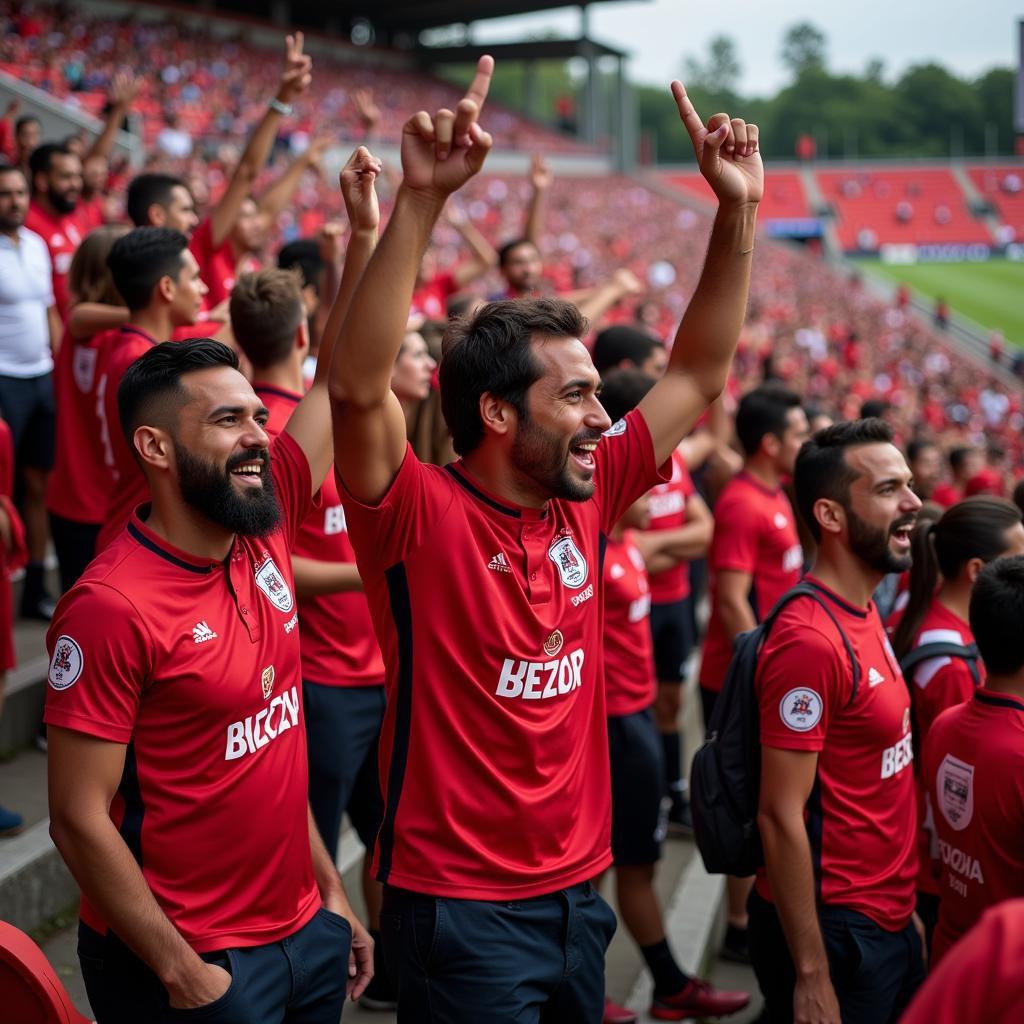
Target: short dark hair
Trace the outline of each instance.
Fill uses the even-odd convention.
[[[951,449],[948,454],[948,461],[951,468],[955,473],[963,468],[969,456],[978,450],[972,446],[958,446]]]
[[[655,349],[664,349],[664,344],[647,332],[627,325],[617,325],[604,329],[596,335],[592,355],[595,367],[602,377],[607,371],[616,367],[623,361],[627,360],[638,367],[647,360]]]
[[[892,408],[892,403],[885,399],[881,398],[871,398],[864,401],[861,406],[860,413],[860,418],[864,419],[871,418],[880,418]]]
[[[301,278],[301,287],[312,286],[316,294],[320,294],[320,277],[324,264],[317,240],[308,238],[300,238],[286,244],[278,253],[277,266],[282,269],[298,268]]]
[[[652,377],[638,369],[632,368],[619,368],[611,371],[603,378],[600,400],[613,423],[621,419],[636,407],[656,382]]]
[[[15,123],[15,136],[19,133],[24,126],[31,124],[37,124],[41,127],[41,121],[37,116],[30,114],[25,114],[18,118]]]
[[[524,237],[520,237],[507,242],[500,247],[498,251],[498,263],[499,267],[504,267],[512,251],[520,246],[528,244],[537,247],[530,239]]]
[[[118,409],[121,426],[129,447],[138,460],[133,441],[135,430],[148,420],[152,421],[166,415],[166,410],[158,407],[172,403],[178,408],[188,400],[188,394],[181,381],[184,374],[221,366],[239,369],[238,357],[231,348],[210,338],[199,338],[180,342],[164,342],[153,347],[133,362],[126,371],[119,386],[117,395]]]
[[[186,183],[178,177],[161,173],[145,173],[135,177],[128,186],[126,201],[126,211],[133,224],[138,227],[148,226],[148,210],[154,204],[165,207],[170,204],[174,187],[180,187],[189,191]]]
[[[260,271],[241,275],[232,290],[229,305],[230,319],[236,340],[255,369],[263,369],[275,366],[285,361],[295,349],[297,328],[306,318],[297,271],[269,268]]]
[[[933,441],[925,439],[918,438],[910,441],[907,445],[906,456],[909,464],[918,460],[924,452],[930,449],[938,449],[938,445]]]
[[[187,236],[173,229],[153,227],[136,227],[115,242],[106,260],[118,291],[131,312],[145,308],[151,300],[157,283],[166,275],[176,279],[184,264],[182,256],[188,244]]]
[[[792,391],[777,383],[768,382],[748,392],[741,398],[736,415],[736,432],[744,453],[749,456],[757,452],[764,437],[769,434],[781,438],[787,427],[789,410],[801,407],[800,397]]]
[[[587,332],[587,321],[575,306],[562,300],[545,298],[533,300],[505,300],[487,304],[470,320],[453,320],[445,333],[439,376],[442,411],[456,452],[463,456],[477,448],[485,435],[479,411],[480,398],[486,392],[510,402],[522,422],[527,419],[526,396],[528,390],[542,375],[542,369],[532,352],[531,341],[535,338],[579,338]]]
[[[1016,482],[1012,495],[1012,499],[1019,509],[1024,513],[1024,478]]]
[[[1024,556],[1007,556],[995,560],[982,568],[972,587],[969,610],[969,620],[971,629],[988,673],[998,675],[1014,675],[1024,666],[1024,645],[1020,641],[1020,627],[1024,619]]]
[[[33,180],[38,173],[49,173],[54,156],[70,156],[74,154],[62,143],[43,143],[32,151],[29,157],[29,164],[30,174]]]
[[[794,474],[794,490],[798,510],[815,541],[821,541],[821,531],[813,512],[815,503],[822,497],[837,501],[845,508],[849,508],[849,487],[858,475],[847,463],[845,457],[846,449],[863,445],[892,443],[893,433],[888,424],[877,417],[837,423],[818,432],[802,445],[796,460]]]

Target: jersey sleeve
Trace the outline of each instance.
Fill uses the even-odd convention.
[[[209,266],[213,251],[212,224],[212,218],[206,217],[195,229],[189,243],[189,248],[200,268],[201,275],[205,274]]]
[[[834,642],[812,625],[804,623],[787,627],[777,621],[760,655],[756,680],[760,712],[761,742],[763,746],[785,750],[822,751],[832,717],[844,708],[850,697],[852,688],[851,669],[848,656],[837,649]]]
[[[283,525],[289,548],[293,545],[297,534],[313,506],[312,483],[309,464],[301,447],[287,432],[283,432],[274,439],[271,448],[271,464],[274,483],[283,517]]]
[[[656,465],[653,441],[647,424],[639,410],[634,410],[606,431],[595,453],[595,498],[600,509],[602,530],[608,533],[631,504],[657,484],[671,480],[671,457],[660,467]]]
[[[48,682],[44,720],[48,724],[70,729],[106,740],[127,744],[131,738],[141,696],[150,676],[154,655],[150,636],[136,609],[122,594],[102,583],[84,583],[73,588],[61,603],[48,631],[46,644],[49,657]]]
[[[922,735],[926,735],[936,718],[945,710],[957,706],[970,699],[975,689],[974,680],[966,663],[962,658],[943,657],[924,661],[913,669],[912,701],[918,726]]]
[[[716,505],[714,509],[715,527],[709,554],[709,566],[714,571],[729,570],[753,575],[758,567],[758,544],[761,532],[762,518],[749,502],[725,495]]]
[[[431,527],[441,519],[453,500],[453,485],[445,471],[425,466],[418,458],[409,443],[398,473],[381,501],[375,506],[365,505],[353,497],[337,472],[335,476],[357,562],[362,572],[385,569],[403,559],[406,553],[420,546]]]

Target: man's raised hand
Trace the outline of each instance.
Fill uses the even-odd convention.
[[[366,147],[360,146],[353,153],[342,170],[340,177],[341,190],[353,233],[359,231],[374,231],[378,228],[380,219],[378,201],[375,189],[375,179],[381,173],[382,167],[380,160],[373,156]]]
[[[282,71],[279,88],[276,97],[279,102],[287,104],[292,103],[307,91],[312,81],[312,58],[303,52],[304,36],[301,31],[286,37],[286,49],[284,67]]]
[[[443,199],[459,188],[481,169],[492,144],[491,136],[480,127],[478,119],[489,89],[494,63],[493,58],[486,55],[480,58],[472,84],[454,111],[442,108],[432,119],[426,111],[420,111],[408,120],[403,128],[401,151],[404,187]]]
[[[758,146],[758,127],[739,118],[730,118],[727,113],[716,113],[705,124],[697,113],[681,81],[672,81],[671,88],[682,121],[691,139],[701,172],[720,201],[739,204],[759,202],[763,195],[764,173]]]

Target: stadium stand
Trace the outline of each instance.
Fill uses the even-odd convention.
[[[775,220],[791,220],[809,218],[813,215],[800,175],[797,171],[785,170],[774,170],[766,181],[765,194],[759,213],[759,219],[763,224]],[[667,182],[685,193],[709,202],[713,199],[713,194],[703,177],[698,173],[675,173],[664,176]]]
[[[1020,166],[1005,165],[999,166],[987,165],[983,167],[969,167],[966,173],[983,198],[993,205],[1002,229],[1009,229],[1000,240],[1005,243],[1024,240],[1024,177]]]

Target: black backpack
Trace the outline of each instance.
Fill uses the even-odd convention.
[[[731,661],[707,729],[707,738],[693,758],[689,786],[695,839],[706,869],[711,873],[746,877],[765,863],[757,822],[761,767],[761,749],[759,735],[760,712],[754,685],[759,653],[778,614],[792,600],[805,596],[817,602],[826,612],[839,632],[852,666],[853,688],[849,704],[856,698],[860,672],[857,657],[820,589],[808,582],[801,582],[783,595],[760,625],[736,637]]]
[[[909,688],[912,670],[926,660],[944,656],[961,658],[966,662],[976,687],[981,685],[980,673],[977,662],[980,658],[980,653],[976,644],[962,645],[951,642],[938,641],[921,645],[909,651],[900,659],[899,664]]]

